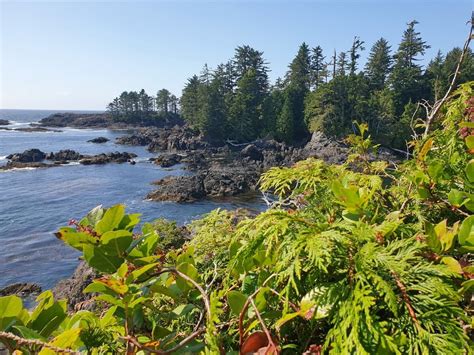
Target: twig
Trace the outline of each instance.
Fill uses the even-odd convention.
[[[391,270],[391,274],[395,281],[397,286],[400,291],[402,295],[403,300],[408,310],[410,316],[417,327],[419,327],[419,324],[417,319],[416,314],[412,306],[405,286],[401,281],[398,276],[396,272],[392,271]]]
[[[252,298],[250,298],[250,302],[252,305],[254,309],[258,319],[266,336],[267,336],[268,342],[269,347],[271,345],[275,350],[277,347],[275,343],[274,343],[271,335],[263,320],[259,311]]]
[[[36,339],[25,339],[18,336],[12,333],[8,332],[0,331],[0,339],[2,338],[12,340],[16,342],[21,345],[39,346],[50,349],[51,350],[57,353],[80,354],[79,352],[70,349],[66,349],[60,348],[55,346],[41,341]]]
[[[452,80],[448,89],[442,99],[438,100],[433,104],[432,109],[427,117],[425,131],[422,137],[426,137],[428,134],[435,117],[438,113],[442,106],[446,101],[454,88],[455,85],[460,72],[461,66],[467,53],[472,37],[473,39],[474,19],[474,14],[471,18],[471,25],[468,37],[465,43],[458,62]]]

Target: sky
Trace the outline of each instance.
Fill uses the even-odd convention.
[[[244,0],[222,1],[74,1],[0,1],[0,108],[19,109],[103,110],[109,102],[123,91],[145,89],[150,95],[165,87],[179,97],[188,77],[200,72],[206,62],[211,68],[232,58],[236,46],[247,44],[263,52],[271,68],[270,79],[274,80],[285,73],[290,62],[303,41],[312,47],[320,45],[329,57],[334,50],[345,51],[349,49],[354,36],[359,36],[367,45],[360,62],[362,66],[370,48],[378,38],[385,37],[396,50],[407,22],[414,19],[420,22],[417,28],[431,47],[427,52],[425,63],[440,50],[445,53],[454,47],[463,45],[469,29],[466,23],[470,18],[473,5],[471,0],[344,0],[284,1],[271,0],[249,1]]]

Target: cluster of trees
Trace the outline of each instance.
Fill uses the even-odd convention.
[[[166,118],[170,116],[177,116],[179,111],[179,102],[178,98],[165,88],[158,91],[155,97],[148,95],[144,89],[142,89],[138,92],[134,91],[124,91],[110,103],[107,105],[107,110],[116,121],[131,122],[145,121],[147,120],[161,118]]]
[[[441,52],[424,68],[419,62],[429,47],[416,30],[417,21],[411,21],[407,26],[397,50],[393,54],[388,41],[381,37],[372,47],[365,68],[359,70],[360,53],[365,50],[365,42],[356,36],[349,51],[334,52],[327,58],[319,45],[311,49],[305,42],[301,45],[284,78],[280,78],[271,86],[268,76],[268,64],[263,57],[263,53],[248,46],[236,47],[234,58],[211,71],[206,64],[200,75],[195,75],[188,79],[181,97],[181,114],[186,121],[210,137],[218,140],[229,139],[244,141],[266,136],[270,136],[288,142],[297,142],[305,138],[311,131],[320,130],[331,136],[343,136],[353,131],[353,121],[366,122],[374,139],[393,146],[402,146],[411,133],[410,125],[415,118],[423,118],[421,110],[417,110],[416,103],[422,100],[433,101],[445,92],[462,50],[456,47],[444,56]],[[461,83],[474,79],[474,55],[469,51],[463,65],[459,81]]]

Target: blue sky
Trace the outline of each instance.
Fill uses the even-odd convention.
[[[131,2],[103,1],[79,1],[25,2],[0,0],[0,108],[37,109],[103,109],[110,100],[124,90],[138,90],[143,88],[151,94],[164,87],[179,95],[187,78],[200,71],[205,62],[212,67],[229,59],[237,45],[248,44],[262,51],[270,64],[272,80],[283,75],[303,40],[311,46],[321,45],[326,54],[349,49],[355,34],[367,43],[362,63],[375,40],[383,36],[396,48],[408,21],[415,19],[419,21],[418,29],[431,47],[426,56],[431,58],[439,48],[444,52],[455,46],[463,46],[468,29],[465,23],[470,17],[473,3],[469,0],[391,0],[249,1],[137,1]]]

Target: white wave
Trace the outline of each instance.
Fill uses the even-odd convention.
[[[7,155],[3,156],[0,156],[0,161],[5,160],[6,160]]]

